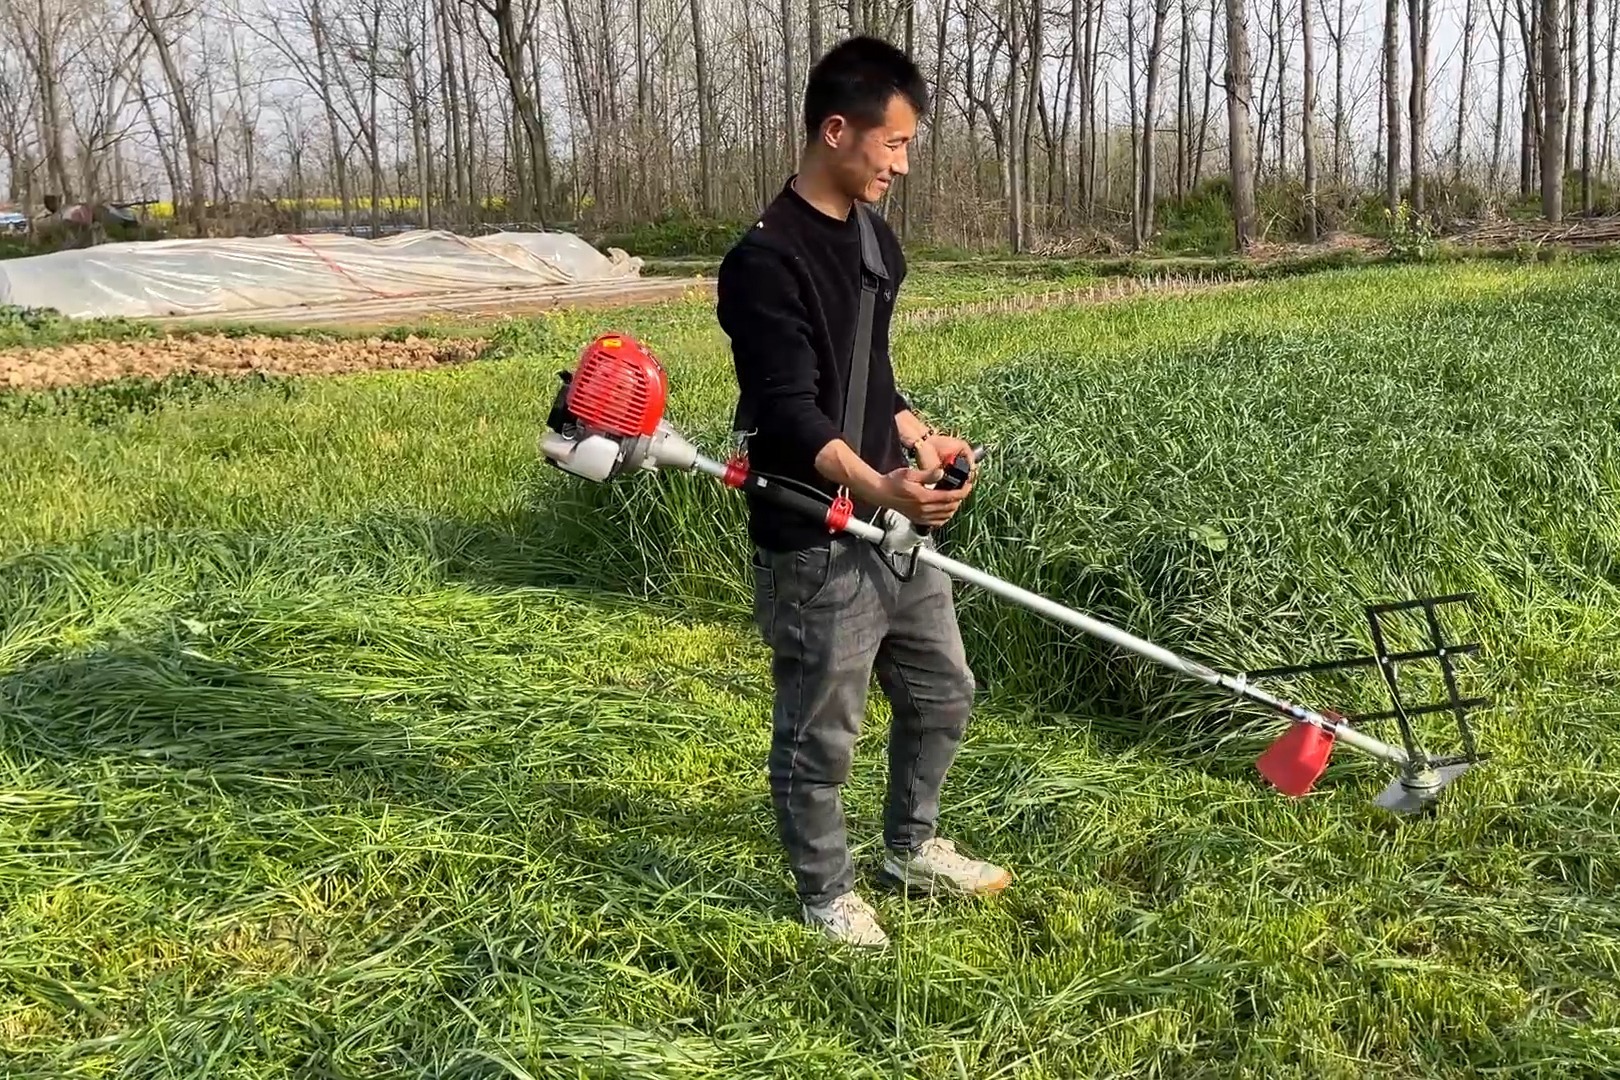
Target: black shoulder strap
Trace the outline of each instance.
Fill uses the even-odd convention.
[[[868,386],[873,315],[878,284],[888,277],[869,212],[864,205],[857,202],[855,206],[860,232],[862,269],[860,303],[857,328],[851,358],[843,421],[844,439],[859,456],[861,452]]]
[[[845,440],[857,454],[861,452],[866,399],[868,391],[872,326],[876,295],[880,282],[889,278],[869,211],[863,204],[857,202],[854,207],[860,234],[861,269],[861,292],[857,328],[852,349],[842,428]],[[747,436],[753,433],[753,404],[739,397],[733,419],[733,436],[740,448],[745,446]]]

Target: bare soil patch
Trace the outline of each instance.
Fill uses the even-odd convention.
[[[103,382],[129,377],[159,378],[178,373],[297,375],[330,375],[380,369],[425,369],[466,362],[477,358],[486,343],[474,337],[383,339],[379,338],[325,339],[179,334],[151,340],[105,341],[0,351],[0,388],[14,390],[43,389]]]

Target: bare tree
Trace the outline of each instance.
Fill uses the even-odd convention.
[[[533,72],[530,57],[535,25],[535,10],[527,7],[520,13],[513,0],[473,0],[495,25],[497,42],[492,46],[485,37],[486,50],[509,86],[510,102],[525,135],[532,172],[519,171],[519,214],[529,213],[527,191],[531,182],[540,224],[544,225],[550,204],[552,181],[550,157],[544,124],[544,116],[537,97],[530,89]]]
[[[82,7],[71,0],[0,0],[22,51],[26,65],[34,79],[39,105],[38,121],[44,153],[49,188],[47,193],[67,204],[73,197],[73,188],[68,173],[64,140],[66,132],[62,95],[65,74],[71,62],[67,39],[81,19]]]
[[[1582,212],[1589,215],[1593,209],[1593,194],[1592,175],[1594,106],[1597,95],[1596,12],[1595,0],[1586,0],[1586,93],[1583,107],[1582,138],[1582,173],[1581,188]]]
[[[1132,201],[1130,214],[1133,250],[1140,250],[1144,243],[1144,217],[1142,203],[1142,177],[1140,171],[1143,158],[1141,146],[1141,130],[1138,125],[1139,115],[1137,88],[1137,58],[1139,35],[1137,17],[1138,11],[1137,0],[1128,0],[1127,13],[1127,82],[1129,102],[1130,144],[1131,151],[1130,182]]]
[[[38,100],[37,87],[26,75],[25,62],[7,49],[0,49],[0,149],[6,154],[7,172],[7,201],[22,204],[26,212],[34,209],[32,142],[29,132],[29,118],[36,113]]]
[[[1148,56],[1144,97],[1144,128],[1142,174],[1142,229],[1143,239],[1150,241],[1154,232],[1156,188],[1156,167],[1155,152],[1157,120],[1156,99],[1163,46],[1164,24],[1169,12],[1170,0],[1154,0],[1153,18]]]
[[[1193,111],[1191,97],[1191,29],[1189,0],[1180,0],[1179,64],[1177,78],[1175,183],[1177,204],[1184,203],[1187,191],[1187,183],[1190,166]]]
[[[1213,76],[1218,4],[1218,0],[1210,0],[1202,76],[1203,92],[1193,169],[1192,185],[1195,189],[1200,186],[1207,143],[1211,104],[1211,91],[1216,82]]]
[[[1520,196],[1528,196],[1532,189],[1532,172],[1538,168],[1543,137],[1544,115],[1543,98],[1542,9],[1538,0],[1515,0],[1521,34],[1521,41],[1527,61],[1524,76],[1524,95],[1521,127]]]
[[[1021,110],[1019,106],[1022,100],[1020,78],[1023,49],[1022,30],[1018,0],[1007,0],[1007,36],[1009,47],[1009,72],[1006,94],[1006,114],[1009,118],[1005,158],[1006,189],[1010,202],[1008,229],[1009,246],[1015,254],[1024,250],[1025,227],[1022,182],[1024,163],[1020,158],[1019,147],[1022,141],[1020,127]]]
[[[1392,212],[1397,209],[1400,201],[1399,180],[1399,163],[1401,159],[1401,140],[1399,94],[1399,0],[1386,0],[1383,57],[1383,76],[1385,115],[1385,199],[1387,208]]]
[[[1327,25],[1327,32],[1334,51],[1335,69],[1333,168],[1335,186],[1342,190],[1346,183],[1345,145],[1348,119],[1345,106],[1345,49],[1346,21],[1345,0],[1337,0],[1336,23],[1327,20],[1324,0],[1324,21]]]
[[[1472,51],[1475,30],[1476,10],[1475,0],[1466,0],[1463,34],[1463,58],[1460,76],[1455,134],[1453,149],[1453,182],[1460,185],[1463,175],[1464,149],[1464,135],[1473,52]]]
[[[1544,116],[1541,155],[1541,191],[1543,215],[1551,222],[1561,221],[1563,212],[1564,114],[1566,88],[1562,70],[1558,29],[1561,25],[1559,0],[1541,0],[1541,58],[1543,81]]]
[[[1567,88],[1565,94],[1565,135],[1563,160],[1567,169],[1576,159],[1576,149],[1574,142],[1576,127],[1569,119],[1580,100],[1580,58],[1578,35],[1579,0],[1567,0],[1564,9],[1563,28],[1567,38],[1563,56],[1566,67]]]
[[[1495,110],[1492,131],[1492,146],[1489,185],[1492,195],[1500,194],[1502,186],[1502,151],[1505,116],[1505,96],[1507,61],[1506,40],[1507,10],[1507,0],[1498,0],[1494,5],[1487,0],[1487,13],[1492,22],[1496,35],[1497,49]]]
[[[1303,54],[1302,128],[1304,183],[1304,221],[1307,240],[1314,243],[1318,238],[1315,108],[1315,69],[1310,10],[1311,0],[1301,0],[1301,27]]]
[[[1615,69],[1615,56],[1617,44],[1617,24],[1620,20],[1620,2],[1610,0],[1609,19],[1606,36],[1606,85],[1600,174],[1606,181],[1610,170],[1613,134],[1612,129],[1614,117],[1613,97]]]
[[[193,225],[199,236],[206,231],[206,194],[203,181],[202,152],[191,93],[181,73],[171,37],[171,23],[180,21],[188,13],[172,8],[160,11],[155,0],[134,0],[135,8],[156,52],[180,127],[189,171],[191,213]]]
[[[1415,212],[1422,214],[1425,209],[1425,195],[1422,169],[1426,138],[1427,104],[1427,67],[1432,19],[1432,0],[1407,0],[1410,29],[1411,84],[1409,94],[1409,112],[1411,128],[1409,174],[1410,199]]]
[[[1253,151],[1251,121],[1252,107],[1251,59],[1245,0],[1226,0],[1227,48],[1227,64],[1225,80],[1229,131],[1229,158],[1232,183],[1235,239],[1238,250],[1246,253],[1255,239],[1255,196]]]
[[[689,0],[695,63],[697,105],[699,120],[699,156],[700,168],[699,191],[699,206],[706,216],[712,215],[714,206],[711,182],[711,155],[713,151],[713,111],[707,61],[707,49],[701,16],[702,0]]]

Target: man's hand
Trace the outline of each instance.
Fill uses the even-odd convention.
[[[970,478],[965,488],[970,488],[976,479],[978,464],[973,458],[973,449],[967,441],[951,435],[935,433],[914,444],[918,468],[924,471],[942,470],[950,465],[963,453],[967,454],[970,464]]]
[[[924,485],[937,482],[943,475],[940,469],[925,470],[900,468],[882,476],[875,490],[867,496],[870,501],[897,511],[916,524],[937,528],[946,524],[958,510],[970,491],[971,484],[956,490],[936,490]]]
[[[949,521],[971,490],[971,483],[953,491],[938,491],[924,485],[935,483],[943,477],[943,470],[938,468],[928,470],[901,468],[886,474],[880,474],[859,458],[847,444],[838,439],[829,442],[816,457],[816,466],[821,475],[847,488],[855,500],[895,510],[917,524],[938,527]]]
[[[918,468],[926,472],[945,469],[964,452],[968,454],[970,464],[970,479],[963,489],[968,491],[976,479],[978,463],[972,459],[972,447],[964,440],[948,434],[932,432],[926,423],[907,408],[896,413],[895,421],[903,443],[915,452]]]

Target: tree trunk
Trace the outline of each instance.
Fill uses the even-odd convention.
[[[178,208],[179,202],[183,197],[184,187],[176,155],[170,151],[168,143],[157,120],[151,97],[146,88],[144,80],[137,78],[134,83],[138,99],[153,134],[158,154],[168,180],[172,199]]]
[[[1023,164],[1019,158],[1019,148],[1022,142],[1019,120],[1020,116],[1021,90],[1020,80],[1022,52],[1019,0],[1008,0],[1009,74],[1008,103],[1009,129],[1007,133],[1005,152],[1008,196],[1010,200],[1008,235],[1010,248],[1015,253],[1023,252],[1024,243],[1024,207],[1022,197],[1022,178]]]
[[[712,113],[710,106],[711,87],[708,79],[707,52],[702,28],[701,11],[703,0],[689,0],[694,47],[697,101],[699,117],[699,204],[701,212],[706,218],[715,216],[711,182],[711,157],[713,144]]]
[[[465,156],[462,137],[460,96],[451,41],[450,15],[449,10],[453,5],[446,3],[435,5],[436,29],[439,38],[440,70],[439,74],[441,103],[448,131],[450,159],[445,172],[447,199],[452,205],[451,214],[453,218],[465,210],[468,199],[467,186],[465,180]]]
[[[472,220],[481,220],[484,208],[483,190],[480,186],[479,147],[484,145],[479,136],[481,117],[478,100],[473,91],[471,68],[467,55],[467,37],[462,9],[458,4],[452,6],[452,18],[456,33],[456,64],[461,82],[463,103],[466,110],[465,122],[466,178],[466,200]],[[483,160],[487,162],[487,149]],[[487,121],[483,127],[487,132]]]
[[[306,13],[311,30],[316,54],[319,89],[326,118],[336,180],[338,185],[342,220],[345,231],[353,233],[353,196],[349,174],[346,149],[341,139],[339,128],[340,118],[333,92],[331,69],[328,59],[330,48],[323,14],[318,0],[313,0]]]
[[[250,108],[247,97],[247,82],[238,37],[233,30],[230,39],[237,111],[236,123],[238,134],[242,141],[242,148],[246,194],[250,198],[255,197],[257,186],[257,146],[256,131],[257,109]]]
[[[1335,56],[1334,143],[1334,182],[1342,198],[1346,184],[1345,171],[1345,145],[1347,130],[1344,78],[1345,72],[1345,0],[1337,0],[1336,25],[1330,36]]]
[[[1255,239],[1255,201],[1251,114],[1252,100],[1251,59],[1245,0],[1226,0],[1227,48],[1227,64],[1225,84],[1229,130],[1229,158],[1232,183],[1235,242],[1239,252],[1247,252]]]
[[[1301,26],[1303,53],[1302,128],[1304,180],[1304,222],[1307,242],[1314,243],[1318,240],[1315,110],[1315,72],[1310,10],[1312,0],[1301,0]]]
[[[1215,53],[1216,27],[1218,22],[1218,0],[1211,0],[1208,21],[1205,58],[1203,68],[1203,93],[1201,111],[1192,176],[1192,186],[1195,191],[1200,187],[1206,150],[1213,82],[1213,60]]]
[[[807,25],[810,62],[812,66],[820,59],[823,51],[820,0],[808,0],[808,8]],[[945,8],[942,4],[941,13],[941,21],[945,19]]]
[[[1028,69],[1025,74],[1023,103],[1021,107],[1020,176],[1022,187],[1022,212],[1024,237],[1027,244],[1031,228],[1030,218],[1034,204],[1033,171],[1030,166],[1036,108],[1037,101],[1044,101],[1040,76],[1040,65],[1044,47],[1041,0],[1031,0],[1033,11],[1029,24]],[[1010,0],[1015,7],[1022,0]]]
[[[1192,111],[1190,77],[1191,59],[1191,28],[1189,0],[1181,0],[1181,18],[1177,88],[1176,133],[1176,198],[1178,205],[1185,205],[1191,153],[1191,127]]]
[[[1131,160],[1130,168],[1132,251],[1140,251],[1144,245],[1143,183],[1141,169],[1143,158],[1139,122],[1140,113],[1137,90],[1137,52],[1139,36],[1137,21],[1137,0],[1129,0],[1127,12],[1127,85],[1129,93],[1129,109]]]
[[[907,239],[911,230],[911,208],[910,189],[911,185],[909,176],[901,176],[899,180],[901,200],[900,237],[902,241]],[[904,50],[907,56],[914,56],[915,44],[915,0],[905,0],[905,39]],[[787,11],[789,0],[783,0],[784,16]],[[791,117],[791,106],[788,115]],[[791,52],[790,44],[787,52]]]
[[[1098,4],[1090,0],[1084,0],[1086,10],[1083,31],[1083,49],[1085,70],[1082,81],[1082,153],[1081,200],[1085,216],[1089,221],[1095,213],[1097,178],[1096,164],[1097,154],[1097,139],[1096,76],[1101,43],[1097,28]]]
[[[1564,26],[1567,38],[1564,56],[1567,67],[1567,87],[1564,100],[1566,122],[1565,126],[1564,159],[1566,170],[1575,160],[1575,124],[1568,122],[1580,100],[1578,25],[1579,3],[1575,0],[1566,0]]]
[[[797,148],[802,145],[803,140],[796,138],[797,128],[794,105],[797,94],[794,78],[793,52],[796,44],[793,32],[793,0],[780,0],[783,42],[781,66],[783,103],[783,133],[782,152],[785,172],[792,172],[796,169],[799,159]]]
[[[408,47],[403,51],[404,79],[407,90],[418,205],[418,225],[424,229],[431,228],[431,188],[427,168],[429,158],[426,143],[430,135],[427,128],[423,101],[418,92],[415,64],[416,49]]]
[[[1169,12],[1170,0],[1155,0],[1144,95],[1142,181],[1142,239],[1144,244],[1152,244],[1155,226],[1157,117],[1155,106],[1163,45],[1164,24]]]
[[[56,194],[64,208],[73,201],[73,186],[70,181],[64,144],[65,125],[62,115],[62,87],[59,78],[59,38],[63,20],[47,10],[42,0],[30,12],[30,26],[24,27],[19,18],[17,32],[22,41],[24,58],[34,77],[40,93],[40,110],[38,121],[48,181],[47,195]]]
[[[1566,86],[1561,65],[1559,29],[1561,25],[1559,0],[1541,0],[1541,62],[1542,66],[1544,110],[1541,155],[1541,193],[1543,214],[1549,222],[1561,222],[1563,211],[1563,185],[1564,115]]]
[[[1501,0],[1500,19],[1489,5],[1487,11],[1496,32],[1497,50],[1497,69],[1496,96],[1493,127],[1491,161],[1489,183],[1490,193],[1494,197],[1500,194],[1502,185],[1501,160],[1505,119],[1506,59],[1505,47],[1507,15],[1506,0]]]
[[[1456,128],[1453,156],[1454,167],[1453,178],[1454,184],[1460,185],[1463,177],[1464,139],[1466,111],[1472,59],[1472,47],[1475,27],[1476,11],[1475,0],[1466,0],[1464,23],[1463,58],[1460,80]]]
[[[1399,0],[1386,0],[1383,53],[1385,120],[1385,200],[1388,209],[1393,212],[1398,208],[1400,200],[1399,165],[1401,158],[1399,64]]]
[[[497,44],[493,57],[506,81],[512,110],[526,142],[529,159],[528,175],[533,177],[533,201],[539,225],[544,229],[553,181],[542,111],[537,95],[531,92],[530,81],[531,71],[526,57],[531,26],[519,28],[512,0],[479,0],[480,5],[495,21],[497,32]],[[518,207],[519,217],[527,217],[530,207],[524,165],[513,162],[520,173]],[[478,146],[478,139],[469,139],[469,146]]]
[[[368,120],[366,133],[371,169],[371,199],[370,216],[371,238],[376,239],[380,233],[380,224],[382,185],[382,171],[378,125],[378,105],[380,77],[378,68],[379,60],[381,0],[372,0],[372,11],[373,19],[368,40]]]
[[[1593,210],[1594,201],[1592,179],[1593,136],[1594,106],[1597,94],[1596,19],[1596,0],[1586,0],[1586,91],[1583,109],[1582,140],[1582,178],[1581,185],[1582,213],[1590,215]]]
[[[1287,181],[1287,117],[1286,94],[1287,58],[1283,19],[1283,0],[1273,0],[1277,73],[1276,95],[1277,117],[1276,131],[1277,139],[1277,178],[1279,185]]]
[[[155,48],[181,129],[188,164],[192,224],[197,236],[205,235],[206,227],[206,197],[203,175],[202,151],[192,103],[192,95],[187,91],[175,60],[172,48],[152,0],[138,0],[138,13]]]
[[[1604,120],[1602,136],[1602,158],[1600,166],[1600,177],[1606,181],[1610,173],[1614,117],[1613,102],[1617,24],[1620,20],[1620,2],[1611,1],[1609,10],[1610,14],[1606,40],[1606,83]]]
[[[1517,0],[1522,39],[1528,61],[1525,74],[1525,96],[1521,132],[1521,197],[1528,196],[1532,190],[1532,173],[1538,168],[1543,135],[1543,71],[1541,9],[1539,0],[1529,0],[1529,13],[1527,18],[1524,0]]]
[[[1065,85],[1064,112],[1059,139],[1061,148],[1062,176],[1061,208],[1064,227],[1072,227],[1074,220],[1073,179],[1073,163],[1071,155],[1071,135],[1073,122],[1074,98],[1080,69],[1084,61],[1081,44],[1081,0],[1070,0],[1070,36],[1069,49],[1070,57]]]
[[[935,238],[939,237],[938,225],[939,203],[945,171],[941,153],[941,143],[945,121],[942,105],[937,111],[930,129],[928,224]],[[949,91],[948,82],[949,74],[945,58],[948,8],[941,2],[937,21],[935,93],[940,101],[944,101]],[[816,0],[811,0],[812,18],[816,8]],[[812,49],[818,44],[813,40]],[[812,33],[819,34],[819,28]]]
[[[1422,158],[1426,136],[1426,108],[1427,60],[1432,0],[1407,0],[1410,26],[1409,47],[1412,79],[1409,94],[1409,114],[1411,131],[1409,167],[1410,197],[1414,211],[1420,215],[1426,209],[1422,170]]]

